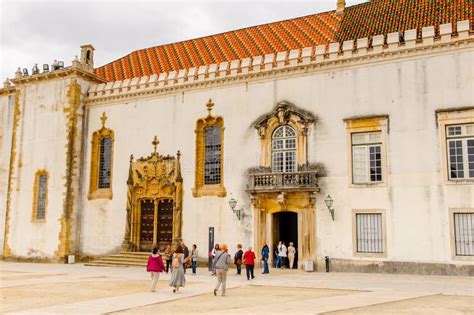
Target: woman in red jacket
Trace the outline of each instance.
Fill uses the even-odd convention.
[[[164,271],[165,267],[162,258],[158,253],[158,249],[156,248],[157,247],[153,248],[152,253],[148,258],[147,268],[147,272],[151,272],[151,277],[152,281],[151,286],[151,292],[155,292],[155,290],[157,283],[159,279],[159,273]]]
[[[251,280],[252,279],[256,278],[254,276],[254,267],[256,256],[254,252],[252,251],[252,247],[250,247],[249,246],[248,251],[245,252],[243,256],[244,263],[246,267],[246,272],[247,278],[249,281],[251,276]]]

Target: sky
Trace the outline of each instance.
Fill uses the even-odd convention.
[[[106,64],[135,50],[223,32],[244,27],[297,17],[335,9],[337,0],[305,0],[281,1],[267,0],[249,1],[245,0],[183,1],[140,0],[136,1],[96,0],[66,0],[60,1],[28,0],[0,0],[0,88],[7,77],[12,79],[18,67],[31,69],[36,62],[41,68],[44,63],[51,64],[54,59],[63,60],[68,67],[76,54],[80,56],[80,45],[91,44],[95,47],[94,60],[95,67]],[[366,0],[346,0],[347,6],[365,2]]]

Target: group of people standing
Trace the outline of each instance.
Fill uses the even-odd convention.
[[[183,242],[173,250],[171,244],[167,245],[162,257],[158,252],[158,248],[153,248],[152,253],[148,258],[147,271],[151,273],[152,282],[150,291],[155,292],[156,285],[159,279],[160,272],[164,272],[168,273],[171,269],[171,276],[169,284],[173,289],[173,293],[179,293],[179,288],[185,286],[185,277],[186,269],[192,267],[192,275],[196,274],[198,254],[197,247],[194,243],[190,252],[188,248]],[[241,244],[237,244],[237,248],[233,261],[226,244],[216,244],[208,255],[212,262],[210,267],[213,276],[217,276],[217,283],[213,293],[216,295],[220,287],[222,287],[222,296],[226,296],[226,286],[227,274],[230,264],[234,263],[236,268],[236,275],[241,275],[242,265],[245,265],[247,280],[255,279],[254,271],[255,263],[257,257],[251,246],[244,252]],[[294,262],[296,254],[296,249],[291,241],[287,248],[285,243],[280,241],[275,252],[276,256],[276,268],[284,268],[286,265],[286,258],[289,258],[289,268],[293,269]],[[269,269],[268,261],[270,257],[270,249],[265,243],[260,252],[263,264],[263,270],[262,274],[269,274]],[[163,258],[166,262],[166,267],[163,261]]]
[[[182,241],[173,251],[171,244],[167,245],[162,257],[158,252],[158,248],[153,248],[152,253],[149,257],[147,264],[147,271],[151,273],[152,282],[151,285],[151,292],[155,292],[156,286],[159,279],[159,275],[162,271],[167,273],[171,270],[172,274],[169,283],[169,285],[173,287],[173,292],[178,293],[180,287],[185,287],[185,277],[186,269],[190,267],[192,268],[192,274],[196,275],[197,262],[198,254],[197,247],[194,243],[190,252],[188,248]],[[166,268],[163,260],[163,258],[166,262]]]
[[[280,241],[277,246],[277,248],[275,252],[276,259],[275,263],[275,267],[283,269],[283,268],[288,267],[289,269],[293,269],[295,259],[296,255],[296,249],[293,242],[290,242],[288,248],[284,242]],[[287,260],[288,257],[288,262]]]

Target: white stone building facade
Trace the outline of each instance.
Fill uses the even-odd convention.
[[[126,241],[133,245],[127,250],[146,250],[139,245],[145,239],[140,194],[154,200],[153,243],[159,243],[160,231],[159,196],[169,193],[174,206],[172,224],[180,223],[179,233],[173,226],[172,239],[197,245],[203,259],[207,259],[210,227],[214,228],[214,242],[229,244],[231,248],[238,243],[260,249],[265,242],[274,250],[278,240],[293,241],[297,247],[300,268],[305,260],[313,262],[318,270],[323,270],[325,256],[331,257],[331,270],[407,272],[472,275],[474,271],[474,37],[468,20],[438,25],[417,30],[405,30],[402,38],[398,32],[313,47],[296,49],[143,77],[107,82],[94,73],[92,46],[83,46],[81,58],[64,69],[28,75],[19,74],[0,91],[0,197],[1,233],[4,258],[62,260],[65,256],[94,257],[108,255],[122,250]],[[131,175],[131,154],[138,171],[141,158],[154,153],[171,156],[169,173],[158,171],[141,192],[133,190],[135,203],[131,202],[129,179],[134,176],[144,182],[149,174],[142,170]],[[206,153],[216,149],[218,178],[207,185]],[[218,126],[218,149],[206,145],[205,129]],[[324,201],[329,194],[333,199],[334,219]],[[239,219],[228,204],[233,197],[241,214]],[[107,188],[94,187],[105,175]],[[178,198],[183,202],[179,220],[176,208]],[[103,132],[109,132],[110,143],[101,142]],[[151,143],[156,135],[159,143]]]

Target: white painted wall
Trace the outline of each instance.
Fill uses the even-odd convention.
[[[59,219],[62,213],[65,188],[66,160],[66,129],[67,119],[64,108],[68,106],[67,91],[71,79],[54,79],[25,85],[20,87],[20,106],[21,116],[17,130],[17,139],[15,169],[12,194],[12,206],[10,214],[10,226],[9,243],[13,256],[34,257],[45,258],[54,256],[58,247],[60,227]],[[48,191],[46,213],[46,222],[32,222],[34,180],[36,171],[45,168],[49,174],[47,187]],[[87,88],[86,84],[81,80],[80,84]]]
[[[424,262],[451,262],[448,216],[448,208],[474,208],[474,185],[445,185],[441,177],[447,166],[440,164],[440,141],[435,114],[436,109],[473,106],[474,100],[472,89],[474,52],[470,49],[456,52],[443,52],[389,62],[380,61],[358,66],[345,66],[334,70],[309,73],[303,76],[289,76],[283,79],[268,79],[210,88],[189,90],[183,93],[113,102],[89,107],[84,171],[83,216],[80,246],[84,254],[99,255],[118,250],[123,239],[125,222],[126,186],[130,153],[137,158],[148,155],[152,150],[151,140],[156,134],[161,142],[157,150],[162,154],[174,154],[181,149],[184,184],[184,239],[187,244],[196,243],[203,257],[207,256],[207,240],[208,226],[216,227],[216,243],[226,242],[232,249],[235,243],[251,244],[252,240],[252,220],[249,216],[243,223],[239,223],[228,207],[229,193],[242,203],[247,214],[251,214],[249,200],[244,190],[246,182],[245,169],[258,165],[260,154],[259,139],[251,124],[257,117],[272,110],[278,101],[286,100],[318,116],[319,120],[309,137],[309,160],[326,166],[328,176],[320,179],[322,189],[317,202],[317,257],[329,256],[333,258],[356,259],[352,253],[352,209],[385,209],[387,228],[387,257],[381,260]],[[348,145],[344,117],[389,114],[388,155],[389,174],[386,187],[368,188],[349,188],[347,155]],[[216,103],[213,113],[224,117],[225,130],[224,159],[224,181],[228,194],[226,198],[211,197],[193,198],[191,192],[194,183],[195,121],[207,114],[205,105],[210,97]],[[105,110],[108,117],[107,126],[115,131],[113,173],[113,200],[87,200],[87,192],[89,188],[91,134],[101,126],[100,117]],[[331,193],[336,211],[336,221],[332,221],[322,199]]]
[[[9,168],[11,149],[11,137],[13,120],[14,106],[14,95],[10,96],[6,95],[1,97],[0,98],[0,131],[1,135],[0,146],[0,250],[3,251],[5,229],[5,218],[7,197]]]

